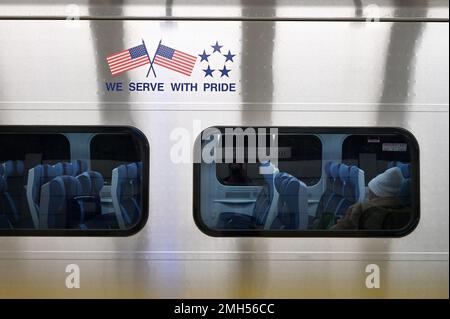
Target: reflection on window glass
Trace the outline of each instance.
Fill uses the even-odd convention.
[[[91,139],[90,148],[91,155],[90,160],[92,169],[101,173],[108,184],[111,183],[112,171],[115,167],[132,162],[136,162],[140,161],[138,152],[139,148],[139,141],[129,134],[97,134]]]
[[[195,164],[195,218],[201,229],[209,234],[219,236],[245,235],[298,236],[379,236],[404,234],[416,225],[418,217],[418,187],[417,183],[418,151],[415,140],[409,133],[397,130],[375,129],[336,129],[274,128],[262,130],[255,128],[211,128],[204,131],[201,136],[202,154],[200,162]]]
[[[300,179],[307,185],[315,185],[320,179],[322,167],[322,146],[319,138],[313,135],[301,135],[287,132],[277,137],[278,141],[278,168]],[[223,185],[239,186],[264,185],[265,181],[264,177],[259,173],[259,163],[236,163],[235,153],[233,159],[233,163],[216,163],[216,168],[217,178]],[[264,136],[266,140],[265,145],[270,145],[270,133]],[[225,148],[222,144],[222,152],[225,153]],[[236,143],[236,137],[233,142]],[[244,141],[248,143],[248,139]],[[298,165],[301,161],[302,165]]]
[[[143,188],[147,181],[143,179],[148,148],[142,136],[131,129],[99,127],[93,128],[36,128],[35,130],[16,128],[10,133],[11,128],[0,126],[0,232],[7,234],[13,233],[39,235],[63,234],[69,232],[73,234],[90,234],[90,231],[105,231],[109,234],[125,234],[142,223],[145,219]]]

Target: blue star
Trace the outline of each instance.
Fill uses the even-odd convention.
[[[219,46],[218,41],[216,41],[216,44],[211,47],[214,49],[213,53],[217,51],[217,52],[221,53],[221,48],[224,47],[220,45]]]
[[[209,76],[213,77],[213,74],[212,74],[215,70],[210,68],[210,65],[208,65],[207,69],[203,69],[203,70],[205,73],[205,77]]]
[[[229,77],[228,73],[232,70],[231,69],[227,69],[225,65],[224,65],[223,69],[219,70],[221,73],[221,77],[225,76]]]
[[[211,55],[206,54],[205,49],[202,54],[198,55],[201,57],[201,61],[199,62],[205,61],[209,62],[208,59],[208,57]]]
[[[229,61],[234,62],[234,60],[233,59],[235,55],[231,54],[230,50],[229,49],[228,54],[222,54],[226,57],[226,61],[225,62]]]

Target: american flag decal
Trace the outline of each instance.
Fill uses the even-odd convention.
[[[195,65],[197,58],[196,56],[188,54],[166,46],[161,44],[160,43],[156,52],[153,64],[161,66],[166,68],[183,74],[187,76],[190,76]]]
[[[131,70],[150,63],[150,61],[145,45],[141,43],[141,45],[127,49],[111,55],[106,58],[112,75],[115,76],[127,71]]]

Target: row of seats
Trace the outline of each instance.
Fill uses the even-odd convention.
[[[126,165],[121,165],[112,171],[111,195],[114,209],[113,213],[102,213],[102,206],[100,193],[105,183],[101,173],[90,171],[85,172],[76,177],[65,175],[57,177],[42,186],[41,191],[41,204],[39,218],[39,228],[76,229],[124,229],[128,228],[137,222],[141,216],[142,163],[133,163]]]
[[[29,170],[28,175],[26,192],[26,196],[34,227],[38,228],[40,224],[39,220],[41,200],[41,190],[43,185],[60,176],[70,176],[74,177],[80,175],[88,170],[88,166],[86,162],[81,160],[78,160],[70,163],[58,163],[54,165],[50,165],[46,164],[37,166]]]
[[[0,176],[3,182],[2,198],[9,198],[8,203],[3,210],[16,212],[13,218],[11,213],[7,218],[12,227],[19,228],[30,228],[37,227],[39,223],[35,204],[30,205],[36,197],[36,193],[40,193],[40,187],[35,187],[36,183],[32,177],[40,167],[44,171],[50,171],[51,178],[61,175],[68,175],[75,176],[87,170],[87,162],[80,160],[73,161],[72,163],[59,163],[52,166],[48,165],[39,165],[38,168],[33,168],[27,172],[24,161],[16,160],[11,160],[0,164]],[[35,200],[39,203],[39,198]],[[3,204],[7,201],[3,199]]]
[[[24,166],[22,161],[10,161],[0,166],[0,228],[24,228],[24,224],[19,215],[24,207],[28,215],[29,225],[25,228],[58,229],[89,228],[96,229],[126,228],[140,220],[141,209],[142,163],[133,163],[115,168],[112,173],[111,195],[114,212],[109,214],[102,214],[102,206],[100,193],[105,181],[99,172],[88,171],[88,164],[83,161],[75,161],[71,163],[58,163],[54,165],[39,165],[29,170],[26,185],[26,194],[24,184]],[[16,177],[15,181],[11,177]]]
[[[365,193],[364,171],[355,166],[349,166],[343,163],[327,162],[325,166],[325,190],[320,199],[318,205],[313,223],[310,227],[316,229],[326,229],[334,225],[336,219],[342,217],[349,207],[357,202],[364,201]]]
[[[221,230],[252,229],[269,229],[273,230],[294,229],[306,229],[308,225],[308,199],[307,186],[295,177],[287,173],[281,172],[271,164],[269,162],[261,163],[260,172],[266,181],[258,195],[251,215],[228,212],[220,213],[216,229]]]

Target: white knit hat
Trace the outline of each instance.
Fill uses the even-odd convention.
[[[393,167],[380,174],[371,180],[368,185],[369,189],[378,197],[393,197],[397,196],[400,192],[404,181],[404,178],[400,168],[396,167]]]

